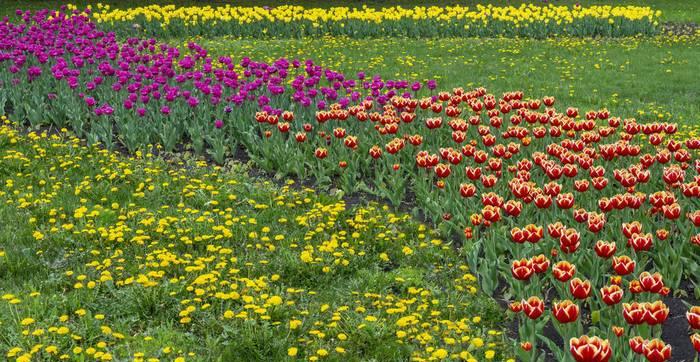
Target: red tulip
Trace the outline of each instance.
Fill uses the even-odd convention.
[[[560,194],[562,187],[562,185],[556,182],[552,181],[544,185],[543,190],[545,194],[554,197]],[[562,197],[571,199],[571,203],[572,205],[574,201],[573,198],[573,194],[568,193],[570,194],[564,194]]]
[[[447,156],[447,160],[453,165],[458,165],[462,160],[462,154],[456,151],[451,151],[453,152],[449,152]]]
[[[644,317],[645,322],[650,325],[655,325],[663,323],[667,318],[669,314],[669,308],[660,300],[650,303],[644,303],[644,308],[645,312]]]
[[[662,178],[667,185],[675,185],[680,183],[684,181],[685,177],[685,171],[677,165],[672,165],[664,168]]]
[[[544,303],[539,297],[533,296],[526,300],[522,300],[521,302],[523,309],[524,314],[531,319],[537,319],[543,314],[544,310]]]
[[[638,279],[640,283],[643,290],[647,292],[655,293],[659,293],[663,289],[664,285],[662,276],[659,272],[652,274],[646,271],[645,271],[640,274]]]
[[[525,230],[527,231],[527,241],[531,243],[536,243],[543,238],[544,234],[544,231],[542,227],[537,226],[533,224],[529,224],[525,226]]]
[[[316,158],[322,159],[326,158],[328,155],[328,150],[324,148],[317,148],[314,153]]]
[[[333,131],[333,135],[337,138],[344,138],[346,134],[346,130],[343,128],[335,128]]]
[[[395,154],[399,152],[404,147],[405,143],[402,139],[396,138],[395,138],[385,145],[385,147],[386,151],[390,154]]]
[[[464,231],[464,235],[466,239],[471,239],[473,236],[473,229],[470,227],[465,227]]]
[[[608,340],[604,340],[596,336],[590,337],[585,335],[579,338],[570,338],[570,351],[572,355],[577,362],[606,362],[610,360],[612,353]]]
[[[677,203],[672,203],[674,204],[666,205],[662,206],[662,210],[664,217],[665,217],[670,220],[674,220],[679,218],[681,214],[681,208],[679,204]]]
[[[687,214],[688,219],[697,227],[700,226],[700,210],[696,210],[696,211]]]
[[[467,135],[466,132],[460,131],[453,131],[452,133],[452,137],[453,141],[459,144],[463,142],[466,138]]]
[[[616,257],[614,256],[612,260],[612,265],[615,272],[619,275],[627,275],[633,272],[636,264],[636,262],[627,256],[623,255],[624,256]]]
[[[527,352],[531,351],[532,349],[532,344],[529,342],[521,342],[520,345],[521,349],[522,349]]]
[[[527,239],[528,234],[527,230],[519,228],[520,227],[513,227],[511,230],[511,240],[516,243],[523,244]]]
[[[697,353],[700,353],[700,334],[696,333],[694,333],[690,338],[692,344],[694,348]]]
[[[567,261],[558,261],[552,269],[553,276],[558,280],[562,282],[566,282],[571,279],[576,272],[576,267],[572,264]]]
[[[596,253],[599,257],[607,259],[614,255],[616,251],[616,246],[615,242],[607,242],[602,240],[598,240],[595,245],[594,249]]]
[[[593,183],[593,187],[597,190],[601,190],[605,188],[606,187],[608,183],[608,179],[604,177],[594,177],[596,178],[592,178],[591,181]]]
[[[557,222],[553,224],[549,224],[547,227],[548,232],[551,237],[558,239],[561,237],[562,231],[566,229],[565,228],[562,224],[561,222]]]
[[[401,112],[400,116],[401,120],[405,123],[410,123],[416,118],[416,114],[414,113],[405,112]]]
[[[642,354],[644,351],[644,344],[647,342],[640,336],[636,336],[630,339],[629,340],[629,345],[632,351],[637,354]]]
[[[642,225],[638,221],[634,221],[630,223],[623,223],[622,226],[622,231],[624,235],[628,238],[631,238],[633,234],[641,233],[642,229]]]
[[[700,246],[700,234],[697,234],[690,237],[690,241],[693,245]]]
[[[592,179],[597,178],[603,177],[605,173],[605,168],[602,166],[592,166],[589,170],[589,175]]]
[[[471,180],[476,180],[480,178],[482,173],[481,168],[479,167],[465,167],[465,172],[467,177]]]
[[[581,208],[574,210],[573,215],[575,221],[579,223],[582,223],[588,221],[589,215],[589,214],[585,209]]]
[[[441,127],[442,123],[442,119],[438,117],[439,118],[430,118],[426,119],[425,123],[428,129],[435,129]]]
[[[423,141],[423,137],[421,135],[417,134],[415,135],[411,135],[408,137],[409,143],[410,143],[415,146],[417,146],[421,145]]]
[[[662,240],[662,241],[667,239],[669,235],[669,234],[668,230],[664,229],[657,229],[656,231],[656,235],[658,239]]]
[[[605,214],[599,214],[594,212],[590,212],[588,218],[588,229],[592,232],[597,233],[601,231],[605,225],[606,221],[605,216]]]
[[[568,323],[576,321],[579,315],[579,306],[575,304],[569,300],[565,300],[557,303],[553,303],[552,308],[552,313],[555,318],[561,323]]]
[[[641,284],[638,280],[631,280],[628,286],[631,293],[636,294],[642,293],[643,291]]]
[[[474,152],[474,161],[477,163],[481,164],[487,161],[488,155],[485,151],[481,150],[478,150]]]
[[[574,182],[574,186],[577,192],[584,192],[588,190],[589,188],[590,182],[587,180],[575,180]]]
[[[580,235],[577,230],[572,228],[568,228],[563,231],[559,239],[560,245],[560,249],[565,253],[571,253],[575,252],[578,248],[580,244]]]
[[[694,329],[700,329],[700,306],[692,306],[688,312],[686,312],[686,317],[691,328]]]
[[[490,222],[495,222],[500,220],[500,208],[489,205],[486,205],[482,210],[482,214],[484,218],[485,219]]]
[[[628,245],[632,246],[634,250],[638,252],[643,251],[649,251],[653,245],[653,237],[651,233],[644,234],[638,233],[634,233],[628,240]]]
[[[644,355],[649,362],[663,362],[667,360],[671,357],[672,348],[670,345],[666,345],[664,342],[659,339],[653,339],[646,342],[643,347],[643,351]]]
[[[497,193],[490,192],[488,193],[484,193],[481,197],[482,201],[482,205],[487,206],[485,205],[489,205],[497,207],[501,207],[503,203],[503,198],[496,194]]]
[[[369,151],[370,156],[374,159],[378,159],[382,154],[382,150],[379,146],[375,145],[374,145]]]
[[[481,180],[483,186],[487,188],[493,187],[496,183],[498,181],[498,177],[497,176],[492,174],[493,175],[482,175]]]
[[[351,149],[357,149],[358,145],[358,142],[357,137],[353,136],[347,136],[344,140],[344,142],[345,146]]]
[[[645,310],[644,305],[636,302],[630,303],[632,304],[627,303],[623,303],[623,316],[627,323],[633,325],[642,324],[645,320]]]
[[[579,278],[575,278],[570,281],[569,286],[570,293],[577,299],[585,299],[589,297],[591,290],[591,285],[589,280],[584,281]]]
[[[462,183],[460,186],[460,192],[461,196],[466,198],[474,196],[476,192],[476,188],[475,185],[468,183]]]
[[[451,172],[450,165],[448,164],[443,164],[441,163],[436,166],[435,167],[435,174],[440,178],[445,178],[449,176]]]
[[[551,196],[542,194],[538,194],[534,199],[534,205],[540,209],[544,209],[547,208],[552,205],[552,200]]]
[[[527,259],[523,259],[519,260],[514,260],[511,266],[511,270],[513,277],[519,280],[527,280],[531,277],[534,272],[533,266],[531,261]]]
[[[541,254],[531,258],[532,267],[535,273],[539,273],[537,274],[543,273],[547,271],[550,265],[550,261],[545,255]]]
[[[611,328],[613,332],[617,337],[621,337],[624,333],[624,328],[619,326],[612,326],[612,328]]]
[[[504,211],[507,215],[515,217],[519,216],[522,211],[523,206],[521,202],[514,200],[509,200],[504,203],[503,208]]]
[[[290,129],[291,125],[290,124],[286,122],[282,122],[277,125],[278,130],[283,133],[287,133]],[[221,128],[220,126],[219,128]]]
[[[618,285],[612,284],[614,285],[606,286],[600,289],[602,299],[605,304],[610,305],[615,305],[621,301],[624,293],[621,287]]]
[[[556,199],[557,205],[559,208],[564,209],[568,209],[572,207],[573,207],[575,201],[574,198],[573,194],[569,193],[565,193],[567,194],[559,194]]]

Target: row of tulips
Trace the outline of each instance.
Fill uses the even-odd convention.
[[[196,6],[186,7],[153,5],[124,9],[116,9],[99,5],[91,15],[93,19],[123,34],[131,34],[136,28],[151,36],[212,35],[230,35],[246,37],[261,37],[292,38],[329,35],[359,38],[392,36],[423,37],[499,36],[514,37],[544,37],[560,35],[579,36],[626,36],[642,34],[647,35],[656,33],[660,12],[647,7],[629,6],[567,6],[523,4],[519,6],[508,6],[478,5],[473,8],[458,5],[404,8],[399,6],[375,9],[366,7],[358,8],[339,7],[325,8],[305,8],[301,6],[257,7],[239,7],[227,5],[220,6]]]
[[[415,82],[368,77],[363,72],[351,77],[318,65],[311,60],[303,61],[281,58],[271,63],[257,62],[245,57],[236,63],[231,57],[210,57],[206,49],[192,42],[183,50],[155,40],[130,38],[120,43],[114,33],[103,31],[77,10],[67,13],[44,10],[35,13],[18,11],[21,22],[13,23],[6,20],[0,24],[0,81],[4,89],[0,96],[0,110],[10,106],[16,114],[36,127],[52,124],[62,127],[68,126],[92,142],[101,142],[109,147],[116,142],[122,143],[131,151],[152,143],[159,143],[169,152],[184,139],[190,140],[197,153],[209,152],[218,162],[223,162],[225,155],[235,151],[237,140],[251,138],[239,133],[251,130],[229,123],[229,119],[248,119],[250,114],[261,111],[286,123],[296,117],[312,118],[316,109],[328,109],[333,102],[344,106],[366,99],[383,105],[396,95],[409,96],[424,89],[435,89],[435,81]],[[285,130],[284,123],[278,129]]]
[[[121,142],[133,150],[155,141],[172,150],[182,140],[222,161],[231,142],[240,142],[260,167],[313,180],[323,187],[333,181],[347,193],[365,191],[400,205],[410,194],[416,205],[447,233],[458,231],[469,241],[463,251],[487,292],[495,291],[501,280],[509,281],[504,296],[514,302],[510,307],[520,321],[522,360],[537,360],[542,342],[562,360],[593,361],[627,360],[640,351],[651,361],[662,361],[669,357],[672,348],[660,341],[660,326],[670,315],[663,298],[675,293],[684,278],[697,283],[700,215],[700,162],[695,158],[700,140],[679,134],[677,125],[622,119],[603,109],[581,112],[573,107],[559,107],[555,98],[528,99],[519,90],[496,96],[485,89],[436,91],[434,82],[387,81],[358,74],[354,79],[313,64],[282,59],[270,65],[244,59],[236,65],[230,58],[211,59],[206,50],[192,43],[186,53],[153,40],[130,39],[123,43],[101,30],[84,15],[22,12],[22,24],[4,22],[0,27],[0,75],[4,84],[0,99],[34,125],[70,126],[93,142]],[[550,320],[569,346],[559,346],[541,333]],[[543,313],[549,304],[553,313]]]

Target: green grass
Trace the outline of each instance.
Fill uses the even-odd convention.
[[[181,357],[189,361],[287,361],[289,348],[298,348],[298,358],[319,358],[327,350],[326,360],[406,361],[412,356],[426,358],[436,353],[482,359],[494,352],[494,360],[505,360],[504,336],[500,331],[503,315],[491,299],[478,292],[475,279],[464,263],[465,257],[425,226],[376,204],[350,208],[337,198],[304,189],[248,178],[246,165],[232,164],[225,171],[185,158],[167,162],[145,153],[133,159],[86,146],[64,133],[20,135],[7,121],[0,129],[0,185],[0,218],[0,354],[11,361],[32,351],[32,361],[63,357],[70,360],[139,360],[154,358],[171,361]]]
[[[146,1],[124,0],[106,0],[101,3],[120,8],[127,8],[151,3],[156,4],[201,5],[212,5],[229,3],[240,6],[261,6],[266,5],[273,6],[284,4],[302,5],[309,7],[351,6],[360,7],[365,4],[372,7],[380,7],[394,5],[408,6],[423,5],[436,5],[440,6],[457,4],[471,6],[490,3],[496,5],[518,5],[522,3],[544,4],[549,3],[560,5],[572,5],[578,3],[584,5],[629,5],[648,6],[662,11],[662,21],[679,22],[700,22],[700,1],[692,0],[655,0],[651,1],[643,0],[609,1],[595,0],[590,1],[584,0],[552,0],[548,2],[541,0],[497,0],[493,1],[475,0],[420,1],[416,0],[396,0],[388,2],[379,0],[357,1],[329,0],[305,0],[271,1],[243,0],[232,2],[228,2],[220,0],[208,1],[184,0],[166,0]],[[51,0],[19,1],[4,0],[0,7],[0,15],[12,14],[16,8],[29,9],[56,8],[67,2]],[[96,5],[99,1],[78,0],[69,2],[82,7],[91,4]]]
[[[434,40],[394,39],[363,40],[326,38],[322,39],[261,41],[226,39],[194,39],[216,55],[227,54],[239,57],[244,55],[256,59],[270,60],[284,56],[291,58],[312,59],[319,64],[347,72],[365,71],[387,77],[412,80],[434,78],[438,79],[438,89],[467,88],[483,86],[497,95],[507,91],[522,90],[530,97],[555,96],[561,104],[579,107],[584,111],[607,107],[613,114],[645,120],[656,119],[692,124],[700,124],[700,88],[695,84],[700,67],[693,59],[700,59],[700,36],[593,40],[595,39],[562,39],[541,41],[525,39],[439,39]]]

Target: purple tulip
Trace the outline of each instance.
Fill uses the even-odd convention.
[[[428,89],[432,90],[436,89],[437,85],[437,81],[432,79],[427,81],[427,85]]]
[[[241,71],[236,70],[236,60],[230,57],[218,57],[217,63],[202,46],[191,41],[184,51],[152,38],[148,39],[131,38],[118,40],[114,33],[102,31],[99,26],[78,11],[67,13],[64,6],[60,12],[44,10],[35,12],[19,11],[23,22],[16,24],[5,21],[0,24],[0,50],[0,72],[27,74],[27,78],[16,76],[11,80],[13,86],[21,86],[51,72],[53,82],[87,94],[79,97],[97,115],[111,115],[115,110],[107,103],[97,106],[97,99],[116,104],[120,101],[130,117],[145,117],[148,103],[156,103],[162,114],[167,115],[185,102],[191,109],[200,106],[207,112],[230,114],[235,107],[247,106],[279,116],[283,111],[297,106],[327,109],[336,103],[346,109],[366,99],[384,105],[395,95],[406,97],[416,96],[423,87],[423,83],[404,80],[384,79],[378,75],[368,78],[366,72],[358,72],[355,77],[318,65],[312,59],[304,60],[281,58],[268,63],[255,61],[247,57],[240,58]],[[431,90],[437,87],[436,80],[428,80],[424,86]],[[223,127],[223,120],[214,120],[217,128]]]
[[[94,98],[90,97],[86,97],[84,100],[87,106],[91,108],[95,106],[96,102]]]

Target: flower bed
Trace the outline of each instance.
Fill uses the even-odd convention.
[[[341,7],[323,8],[305,8],[301,6],[255,7],[218,6],[188,7],[152,5],[127,9],[112,9],[108,6],[99,6],[90,15],[95,21],[126,35],[133,34],[134,30],[140,30],[149,35],[166,36],[191,35],[229,35],[245,37],[280,38],[316,37],[325,35],[344,36],[361,38],[394,36],[409,37],[470,37],[474,36],[543,37],[562,35],[577,36],[626,36],[642,34],[647,35],[656,33],[660,12],[647,7],[627,6],[564,6],[523,4],[517,7],[507,6],[479,5],[473,8],[458,6],[403,8],[399,6],[375,9],[366,7],[358,8]]]
[[[497,306],[478,290],[476,279],[459,255],[426,226],[376,204],[350,208],[340,201],[290,183],[279,186],[245,176],[246,168],[222,170],[197,161],[183,167],[169,164],[148,153],[134,159],[87,145],[67,132],[21,132],[2,115],[0,119],[0,154],[4,171],[0,171],[0,212],[3,224],[0,247],[0,274],[4,280],[0,301],[0,354],[5,361],[46,361],[57,360],[112,361],[305,360],[418,359],[443,358],[505,361],[510,353],[497,323],[502,319]]]
[[[240,142],[260,167],[313,180],[321,187],[333,182],[347,193],[365,191],[398,205],[408,199],[447,233],[459,231],[467,242],[463,252],[486,292],[504,295],[520,322],[521,359],[535,360],[543,343],[561,360],[572,357],[579,361],[629,360],[637,352],[654,362],[668,359],[672,348],[660,340],[661,326],[669,317],[668,297],[683,294],[682,282],[697,283],[700,212],[697,153],[700,139],[679,134],[676,123],[642,122],[612,115],[605,108],[583,112],[560,104],[552,97],[528,98],[519,90],[496,96],[485,89],[436,91],[434,82],[387,81],[358,74],[353,80],[329,69],[282,59],[270,65],[244,59],[237,65],[229,58],[211,59],[203,48],[191,43],[187,54],[156,41],[131,39],[123,45],[80,15],[45,17],[48,13],[24,14],[25,24],[4,23],[0,28],[3,84],[13,84],[2,94],[17,112],[36,126],[48,121],[60,126],[65,121],[92,141],[114,142],[113,136],[132,150],[151,142],[161,142],[167,150],[186,140],[199,152],[209,151],[220,162],[232,142]],[[550,321],[566,342],[563,347],[541,333]],[[696,308],[686,316],[693,328],[699,327]],[[50,114],[36,114],[37,109],[51,109]],[[700,349],[700,337],[694,336],[692,342]]]

